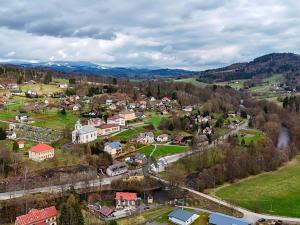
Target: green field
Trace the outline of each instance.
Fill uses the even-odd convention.
[[[66,115],[63,115],[56,110],[50,110],[46,112],[39,114],[32,114],[28,115],[36,122],[32,123],[33,126],[45,127],[53,129],[61,130],[67,128],[73,129],[75,124],[78,119],[79,115],[78,115],[72,111],[67,111]]]
[[[248,209],[268,214],[273,214],[294,217],[300,217],[300,166],[300,156],[298,156],[293,161],[287,164],[287,165],[276,171],[262,174],[257,176],[242,180],[234,184],[225,186],[217,189],[215,192],[217,196],[227,201],[229,201]]]
[[[114,140],[127,141],[131,138],[137,135],[138,133],[143,132],[145,131],[144,127],[134,127],[132,128],[131,128],[120,133],[114,136],[113,137]]]
[[[62,92],[63,90],[56,85],[50,84],[22,84],[21,86],[20,84],[20,89],[24,92],[26,92],[30,90],[38,93],[39,94],[51,94],[55,92]]]
[[[187,146],[171,146],[159,145],[155,151],[152,156],[153,159],[156,159],[167,155],[179,153],[183,152],[189,149],[189,147]],[[146,146],[140,149],[139,152],[143,153],[147,156],[149,156],[153,150],[154,148],[153,144],[148,146]]]
[[[241,144],[242,140],[244,140],[246,145],[250,144],[251,142],[255,142],[254,143],[263,139],[264,135],[261,131],[253,129],[248,129],[246,130],[241,130],[237,136],[238,138],[239,143]]]
[[[196,78],[186,78],[182,79],[175,79],[174,82],[178,82],[189,83],[193,84],[197,86],[205,86],[209,84],[206,83],[197,81]]]
[[[155,128],[156,129],[157,129],[161,122],[164,116],[153,113],[152,113],[145,119],[145,123],[153,125]]]

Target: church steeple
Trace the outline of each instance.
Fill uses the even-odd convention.
[[[76,123],[75,128],[77,130],[81,130],[82,128],[82,126],[79,119]]]

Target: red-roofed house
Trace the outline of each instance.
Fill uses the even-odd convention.
[[[27,214],[17,217],[16,218],[15,225],[56,225],[57,209],[53,206],[41,210],[35,209],[30,210]]]
[[[35,161],[42,161],[46,159],[49,159],[54,157],[54,149],[53,147],[46,144],[39,144],[29,149],[29,158]]]
[[[116,205],[116,209],[132,208],[136,208],[137,195],[136,193],[122,192],[116,192],[116,198],[115,196]]]
[[[98,130],[98,134],[101,135],[108,135],[112,133],[114,133],[120,131],[120,126],[117,124],[104,124],[100,126],[99,126]]]
[[[25,145],[25,141],[23,140],[18,140],[17,142],[19,149],[23,149]]]

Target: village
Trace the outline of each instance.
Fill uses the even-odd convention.
[[[222,144],[229,134],[236,133],[241,129],[245,129],[249,118],[243,109],[242,100],[238,111],[229,111],[225,114],[213,113],[203,110],[201,105],[183,105],[178,102],[176,96],[171,97],[165,96],[159,99],[141,94],[135,100],[126,94],[113,90],[114,86],[93,84],[88,90],[88,95],[77,95],[75,90],[76,86],[76,80],[54,79],[46,84],[32,80],[21,83],[10,83],[1,85],[0,108],[0,123],[4,133],[1,143],[5,145],[17,158],[25,168],[26,173],[18,176],[18,182],[11,178],[6,180],[6,184],[1,191],[5,193],[10,192],[13,197],[22,190],[31,192],[34,188],[45,188],[49,185],[62,185],[79,182],[95,181],[99,179],[109,179],[108,186],[115,187],[104,199],[92,191],[91,197],[86,205],[80,205],[84,210],[87,219],[98,219],[96,224],[119,222],[123,224],[141,214],[146,215],[155,212],[151,217],[144,216],[140,223],[155,224],[205,224],[224,225],[224,219],[236,224],[246,225],[250,223],[233,216],[239,215],[224,207],[221,214],[212,210],[202,209],[195,206],[193,196],[189,196],[185,199],[177,199],[172,197],[161,200],[156,194],[157,190],[166,186],[163,182],[147,185],[151,177],[164,177],[169,165],[185,156]],[[20,225],[34,224],[46,221],[46,224],[55,224],[58,216],[58,209],[53,206],[42,209],[32,209],[26,214],[17,217],[15,224]],[[145,182],[140,190],[135,192],[128,192],[129,188],[124,188],[124,183],[118,184],[119,180],[126,183]],[[54,170],[55,175],[46,179],[39,172],[46,174],[48,170]],[[246,133],[239,137],[242,142],[254,136]],[[40,183],[30,182],[37,179]]]

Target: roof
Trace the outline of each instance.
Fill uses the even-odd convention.
[[[85,125],[81,127],[82,128],[76,131],[80,134],[85,134],[95,132],[98,130],[93,126],[91,125]]]
[[[105,146],[108,146],[113,149],[121,147],[121,143],[117,141],[113,142],[109,142],[105,143]]]
[[[188,211],[181,209],[178,209],[180,208],[174,210],[167,216],[175,218],[179,220],[184,221],[184,222],[189,220],[189,219],[195,214]]]
[[[118,200],[134,201],[137,200],[137,193],[123,192],[116,192],[116,196],[115,199]]]
[[[20,139],[20,140],[17,141],[18,144],[25,144],[25,141]]]
[[[53,150],[55,149],[53,147],[46,144],[41,143],[43,144],[39,144],[35,146],[33,146],[33,147],[29,149],[29,151],[39,153],[37,152],[41,152]]]
[[[99,214],[100,213],[103,215],[107,217],[108,216],[112,214],[113,212],[114,211],[110,208],[106,206],[102,206],[99,210]]]
[[[119,125],[115,124],[102,124],[104,125],[100,125],[99,128],[102,129],[106,129],[115,127],[119,127]]]
[[[211,223],[217,225],[233,225],[231,224],[238,225],[249,225],[250,223],[244,220],[234,217],[219,213],[211,213],[209,217],[209,223]]]
[[[38,224],[43,224],[43,221],[49,218],[57,216],[57,211],[55,207],[53,206],[41,210],[35,209],[30,210],[27,214],[17,217],[16,218],[16,224],[19,225],[25,225],[37,223]],[[41,223],[38,223],[39,222]]]

